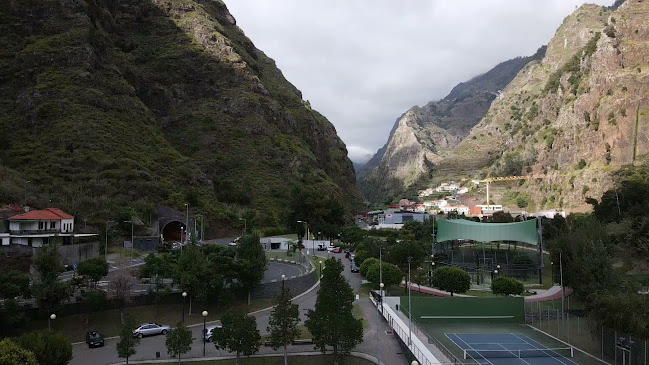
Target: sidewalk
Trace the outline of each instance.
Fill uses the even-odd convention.
[[[549,301],[562,298],[562,293],[561,286],[555,285],[549,289],[544,291],[540,294],[524,297],[525,302],[538,302]],[[411,290],[442,297],[450,297],[450,293],[438,289],[432,288],[426,286],[422,286],[415,284],[410,284]],[[567,287],[565,289],[565,298],[571,295],[573,291],[571,288]],[[456,297],[475,297],[471,295],[461,294],[456,294],[452,294]],[[401,286],[405,286],[404,282]]]
[[[361,297],[356,303],[360,306],[366,319],[369,321],[370,329],[365,332],[363,338],[363,342],[354,349],[356,351],[366,353],[376,358],[380,346],[381,356],[381,364],[398,365],[409,365],[407,360],[402,351],[394,334],[388,334],[385,332],[391,330],[384,318],[379,315],[379,335],[377,344],[377,326],[376,322],[377,316],[377,309],[370,300],[369,297]]]

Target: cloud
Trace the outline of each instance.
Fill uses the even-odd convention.
[[[497,64],[513,57],[532,55],[540,45],[547,44],[564,18],[585,2],[581,0],[432,0],[397,1],[391,0],[231,0],[227,3],[238,24],[257,46],[274,59],[287,78],[303,92],[303,97],[334,124],[339,135],[348,146],[350,158],[359,162],[367,151],[375,151],[384,144],[396,119],[410,107],[443,98],[456,84],[487,71]],[[610,5],[613,0],[595,0],[599,5]]]

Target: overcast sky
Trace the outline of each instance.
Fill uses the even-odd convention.
[[[364,162],[385,143],[395,120],[410,107],[443,98],[455,85],[487,71],[497,64],[513,57],[532,55],[540,45],[547,44],[564,18],[586,1],[579,0],[294,0],[226,0],[228,7],[240,26],[257,47],[273,58],[288,80],[303,92],[303,97],[334,124],[339,135],[346,144],[351,160]],[[595,0],[590,2],[609,6],[614,0]]]

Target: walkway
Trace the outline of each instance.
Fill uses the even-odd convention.
[[[545,291],[539,294],[525,297],[525,302],[538,302],[549,301],[562,298],[562,293],[561,286],[556,285]],[[411,290],[442,297],[449,297],[451,293],[437,289],[425,286],[421,286],[416,284],[410,284]],[[567,287],[565,289],[565,298],[571,295],[573,291],[571,288]],[[457,297],[475,297],[471,295],[461,294],[456,294],[452,294]],[[405,286],[405,283],[402,283],[402,286]]]

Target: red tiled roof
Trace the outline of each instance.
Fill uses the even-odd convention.
[[[37,210],[31,211],[27,213],[16,215],[9,218],[9,220],[49,220],[70,219],[74,219],[74,217],[64,212],[60,209],[56,208],[48,208],[44,210]]]

